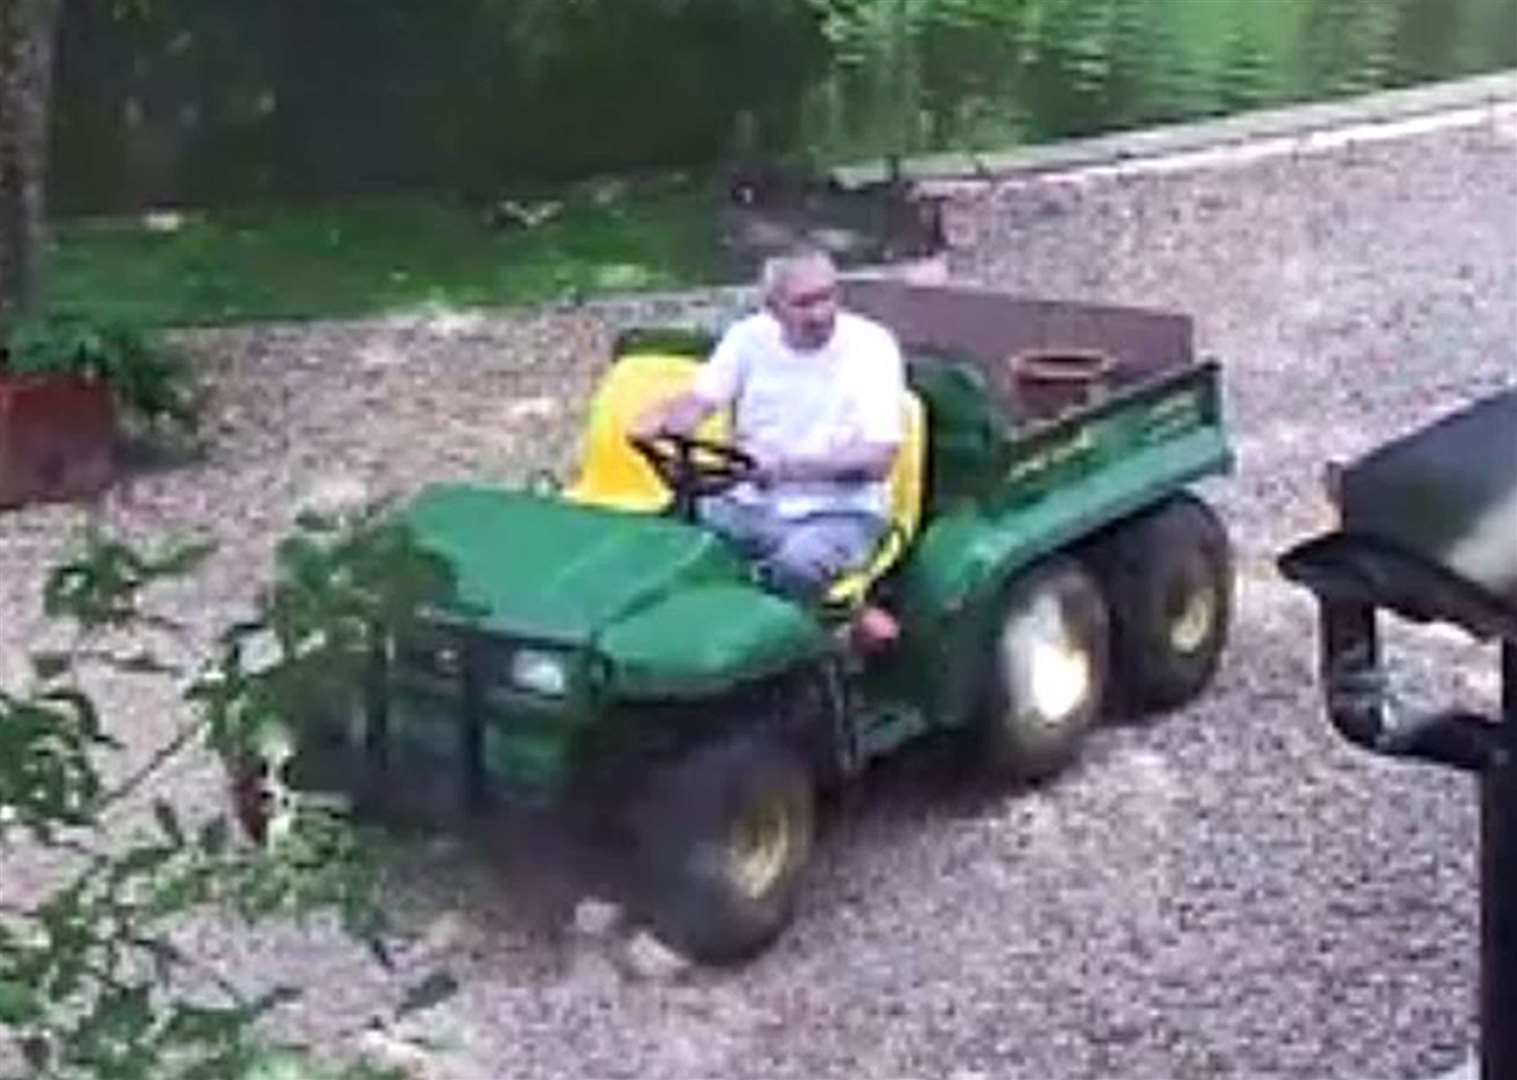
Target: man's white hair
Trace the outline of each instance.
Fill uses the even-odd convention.
[[[774,297],[778,290],[801,270],[819,267],[825,268],[835,274],[836,266],[831,254],[819,247],[802,247],[781,255],[773,256],[765,260],[762,270],[761,285],[763,296],[767,299]]]

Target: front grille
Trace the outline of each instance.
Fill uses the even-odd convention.
[[[461,645],[440,643],[425,645],[406,645],[397,650],[397,662],[401,668],[438,679],[461,681],[464,668],[464,652]]]
[[[399,683],[447,693],[461,693],[469,655],[465,641],[458,636],[439,631],[423,631],[409,635],[395,643],[390,676]]]

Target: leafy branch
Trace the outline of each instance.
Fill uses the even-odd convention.
[[[0,905],[0,1032],[11,1037],[32,1078],[251,1078],[269,1054],[256,1035],[258,1022],[299,992],[288,986],[251,994],[182,951],[174,931],[196,913],[231,912],[248,924],[281,915],[329,912],[383,963],[389,963],[371,844],[333,807],[297,799],[263,845],[236,843],[228,816],[219,812],[194,821],[162,793],[150,801],[151,825],[123,842],[118,819],[161,783],[165,768],[191,748],[208,742],[233,772],[250,761],[276,772],[328,679],[356,676],[358,663],[387,634],[452,585],[444,565],[415,547],[407,531],[373,508],[346,522],[309,518],[280,547],[275,580],[258,598],[255,616],[220,633],[210,656],[197,664],[165,659],[160,648],[167,640],[177,652],[194,651],[185,625],[152,609],[154,587],[196,572],[213,550],[204,543],[176,544],[151,554],[91,529],[77,554],[50,571],[43,592],[45,614],[71,628],[66,649],[34,655],[32,684],[23,691],[0,690],[0,847],[10,852],[19,841],[62,857],[63,881],[38,900]],[[139,678],[179,678],[190,720],[121,780],[107,782],[104,757],[121,750],[79,675],[85,666],[101,664]]]

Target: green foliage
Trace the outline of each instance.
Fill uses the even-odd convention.
[[[260,750],[285,738],[292,721],[360,685],[371,654],[393,635],[404,632],[425,605],[443,600],[454,588],[448,563],[417,547],[408,529],[385,516],[383,505],[359,508],[353,516],[307,514],[300,520],[300,530],[277,546],[277,580],[260,596],[257,617],[229,628],[221,638],[220,657],[208,676],[197,681],[187,692],[202,707],[211,744],[226,757]]]
[[[192,389],[191,373],[182,358],[160,341],[129,322],[92,317],[69,311],[55,311],[20,322],[12,331],[3,359],[3,369],[13,374],[71,375],[108,384],[117,402],[128,414],[150,424],[165,420],[191,431],[198,420],[198,407]]]
[[[308,205],[271,205],[213,212],[187,222],[175,233],[156,233],[126,222],[114,230],[81,225],[60,227],[50,272],[51,290],[58,302],[158,326],[331,316],[426,304],[466,307],[542,303],[573,295],[674,287],[710,280],[717,274],[714,206],[706,190],[690,185],[651,182],[628,185],[625,197],[609,198],[578,189],[551,193],[563,206],[560,215],[534,228],[491,229],[481,214],[451,200],[419,197]]]
[[[93,753],[116,745],[103,731],[92,703],[77,692],[63,689],[46,689],[24,697],[0,691],[0,713],[5,722],[0,728],[0,814],[0,841],[11,830],[26,830],[43,843],[52,843],[59,828],[89,826],[93,809],[104,788],[94,762]]]
[[[1453,44],[1492,16],[1490,0],[1304,0],[1277,3],[1254,0],[808,0],[833,50],[834,64],[807,117],[806,137],[824,142],[827,157],[983,148],[1090,134],[1400,85],[1418,78],[1500,68],[1517,60],[1517,36],[1487,38],[1484,56]],[[1447,39],[1440,60],[1429,59],[1428,30]]]
[[[133,167],[164,152],[151,184],[154,198],[190,204],[372,193],[402,184],[464,189],[487,197],[501,188],[630,169],[698,164],[721,155],[738,116],[750,116],[769,139],[787,136],[801,90],[826,61],[802,0],[396,0],[381,5],[350,0],[268,0],[254,4],[215,0],[130,2],[72,5],[60,37],[54,205],[86,212],[136,208],[131,183],[99,184],[100,176],[130,179]],[[194,125],[182,122],[185,108],[195,109]],[[133,144],[153,147],[141,156],[130,152]]]
[[[597,172],[708,166],[754,157],[823,163],[948,150],[982,151],[1269,106],[1517,64],[1517,7],[1508,0],[575,0],[491,0],[234,4],[226,0],[122,0],[117,6],[74,4],[62,27],[50,206],[64,212],[139,208],[150,197],[213,208],[179,218],[64,223],[50,265],[51,293],[66,306],[160,326],[345,315],[412,305],[513,305],[633,289],[677,288],[725,276],[709,190],[670,186],[606,200],[556,185]],[[562,202],[560,213],[534,228],[491,228],[491,208],[504,198]],[[146,173],[135,188],[128,175],[139,162]],[[435,194],[393,196],[403,186]],[[100,176],[123,178],[102,191]]]
[[[168,763],[204,738],[229,758],[261,751],[269,732],[301,722],[292,674],[360,654],[450,583],[447,573],[374,508],[349,521],[310,521],[282,547],[286,570],[260,600],[257,618],[226,630],[214,655],[197,663],[173,659],[188,648],[184,626],[150,608],[154,587],[193,572],[211,552],[204,544],[179,544],[149,553],[91,531],[78,554],[51,572],[43,592],[46,612],[73,629],[68,649],[34,656],[34,679],[25,691],[0,693],[0,850],[25,840],[63,859],[62,881],[34,902],[0,906],[0,1033],[11,1037],[32,1077],[131,1080],[331,1077],[287,1054],[272,1054],[257,1038],[258,1021],[299,993],[293,986],[247,992],[186,952],[174,934],[188,916],[213,911],[234,913],[248,923],[286,914],[331,913],[382,961],[387,961],[371,846],[333,807],[296,802],[284,827],[264,847],[237,843],[225,814],[188,811],[165,796],[158,784]],[[133,772],[108,784],[100,756],[119,747],[78,675],[90,663],[142,676],[182,680],[191,717],[178,734]],[[451,979],[435,973],[407,996],[407,1011],[431,1007],[455,989]],[[257,665],[246,663],[247,645],[261,634],[272,634],[274,650]],[[135,808],[145,823],[123,831]],[[349,1070],[347,1080],[380,1074]]]
[[[111,0],[69,5],[60,29],[51,205],[69,214],[137,210],[149,201],[212,206],[373,193],[402,186],[465,191],[482,200],[519,185],[647,168],[703,167],[734,153],[838,159],[919,149],[972,149],[1067,136],[1508,67],[1517,61],[1517,8],[1508,0],[481,0],[363,2],[356,0]],[[194,269],[195,307],[245,306],[235,270],[208,258]]]
[[[44,611],[50,618],[71,620],[85,636],[134,624],[177,630],[179,624],[165,621],[142,608],[143,592],[156,583],[194,573],[214,549],[203,541],[170,546],[160,554],[145,553],[90,526],[84,534],[81,551],[53,568],[44,584]]]

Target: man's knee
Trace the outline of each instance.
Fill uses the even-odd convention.
[[[764,509],[721,496],[702,499],[698,505],[698,515],[701,523],[719,533],[749,557],[761,557],[774,549],[780,540],[776,529]]]
[[[823,553],[812,544],[791,542],[781,545],[766,561],[766,573],[772,584],[780,591],[797,597],[808,598],[820,593],[838,573],[833,562],[825,557]]]
[[[873,548],[873,534],[867,524],[829,522],[795,529],[782,542],[768,560],[777,585],[787,592],[809,595],[820,593],[841,575],[862,565]]]

